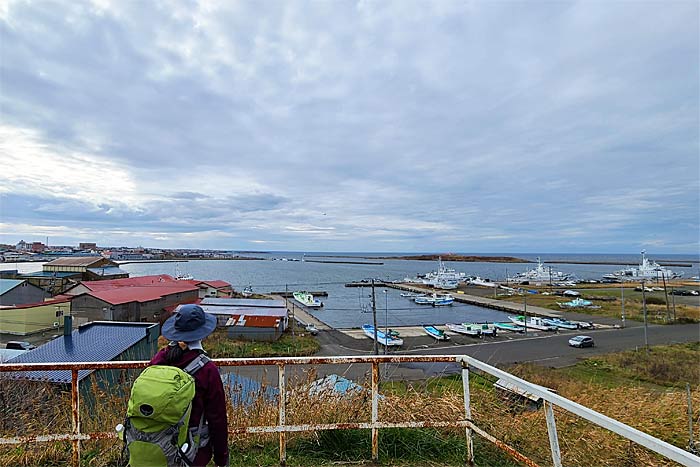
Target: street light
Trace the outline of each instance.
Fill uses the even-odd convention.
[[[386,356],[387,352],[389,335],[388,326],[388,293],[387,289],[384,289],[383,292],[385,296],[385,340],[384,353]]]

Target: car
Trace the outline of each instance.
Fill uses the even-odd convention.
[[[569,339],[569,346],[582,348],[583,347],[594,347],[594,342],[593,338],[589,336],[579,335]]]
[[[29,343],[30,342],[24,341],[9,341],[6,345],[6,349],[23,350],[31,350],[36,348],[36,346]]]
[[[317,335],[318,333],[318,329],[312,324],[307,324],[305,328],[305,330],[313,335]]]

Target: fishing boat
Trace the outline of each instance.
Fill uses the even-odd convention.
[[[253,295],[254,292],[253,291],[252,286],[249,285],[242,290],[241,294],[245,297],[247,298]]]
[[[314,298],[312,294],[305,291],[298,291],[293,293],[293,298],[299,303],[304,306],[308,308],[319,308],[323,306],[323,304],[319,299]]]
[[[414,298],[414,303],[424,305],[441,306],[445,306],[450,305],[454,302],[454,298],[449,294],[434,294],[423,296],[419,296]]]
[[[457,287],[458,283],[464,281],[466,278],[466,274],[462,272],[457,272],[453,269],[446,267],[439,256],[438,261],[438,267],[437,271],[432,271],[418,276],[418,279],[410,280],[412,282],[420,282],[426,285],[444,289],[453,289]]]
[[[496,336],[497,332],[497,328],[496,328],[494,323],[462,323],[463,326],[470,328],[475,328],[479,329],[482,335]]]
[[[471,285],[493,288],[499,287],[497,286],[499,285],[487,279],[484,279],[478,276],[476,276],[471,278],[466,282]]]
[[[399,295],[402,297],[409,298],[422,297],[426,295],[424,293],[410,292],[404,292]]]
[[[641,252],[642,257],[639,267],[631,267],[616,271],[610,274],[603,275],[603,279],[622,281],[649,280],[656,280],[673,279],[681,277],[682,275],[660,265],[654,261],[650,261],[645,255],[647,251],[643,250]]]
[[[495,324],[494,322],[494,327],[501,330],[506,330],[506,331],[522,333],[524,331],[524,327],[508,322],[496,322]]]
[[[188,273],[182,273],[179,268],[179,263],[176,263],[175,268],[175,275],[174,279],[177,280],[194,280],[194,276]]]
[[[403,339],[393,337],[389,335],[378,329],[377,328],[376,334],[378,343],[387,346],[399,346],[403,345]],[[369,324],[366,324],[362,326],[363,333],[373,341],[375,337],[375,327]]]
[[[549,324],[545,323],[543,319],[538,317],[528,317],[526,322],[524,316],[520,315],[515,317],[509,316],[510,321],[517,325],[528,328],[546,331],[551,331],[556,330],[556,327]]]
[[[545,318],[542,320],[546,323],[559,328],[568,329],[578,329],[579,325],[578,323],[559,318]]]
[[[423,328],[426,333],[437,340],[449,340],[449,336],[446,335],[445,332],[431,325],[424,325]]]
[[[477,328],[467,327],[461,324],[446,323],[445,325],[450,331],[461,334],[477,337],[481,335],[481,330]]]
[[[567,281],[572,278],[572,275],[564,272],[552,270],[552,268],[544,265],[540,257],[537,257],[537,266],[530,270],[517,274],[512,277],[508,278],[508,281],[519,283],[527,282],[530,283],[546,283],[550,284],[554,282],[562,282]]]

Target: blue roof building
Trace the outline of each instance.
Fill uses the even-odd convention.
[[[157,350],[157,342],[160,331],[158,323],[105,322],[96,321],[85,324],[67,335],[61,336],[37,348],[12,359],[6,363],[86,362],[142,360],[150,360]],[[71,371],[67,370],[18,372],[13,375],[17,378],[63,384],[71,384]],[[116,383],[124,370],[82,370],[77,373],[79,382],[93,373],[99,382]]]

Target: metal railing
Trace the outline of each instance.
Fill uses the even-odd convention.
[[[457,427],[465,428],[468,465],[474,465],[473,437],[475,433],[492,443],[526,465],[533,466],[539,465],[517,450],[494,437],[474,424],[471,417],[471,405],[469,375],[472,368],[501,379],[543,399],[553,466],[558,467],[562,465],[553,407],[558,407],[617,434],[658,454],[686,466],[700,466],[700,457],[549,391],[545,388],[534,384],[468,356],[360,356],[214,359],[218,367],[261,366],[278,366],[278,424],[268,426],[252,426],[229,429],[230,434],[278,433],[280,466],[286,465],[286,433],[344,429],[371,429],[371,454],[374,461],[378,461],[378,435],[380,429],[392,428]],[[286,425],[286,367],[291,365],[352,364],[371,364],[371,422]],[[418,363],[461,363],[464,400],[464,419],[439,421],[383,422],[378,419],[379,383],[379,364]],[[0,364],[0,373],[42,370],[71,370],[72,433],[68,433],[0,438],[0,445],[11,445],[59,441],[72,441],[72,466],[80,466],[80,441],[116,438],[116,432],[101,432],[85,433],[81,432],[78,371],[101,369],[137,369],[146,367],[149,362],[137,361],[106,362],[50,363]]]

